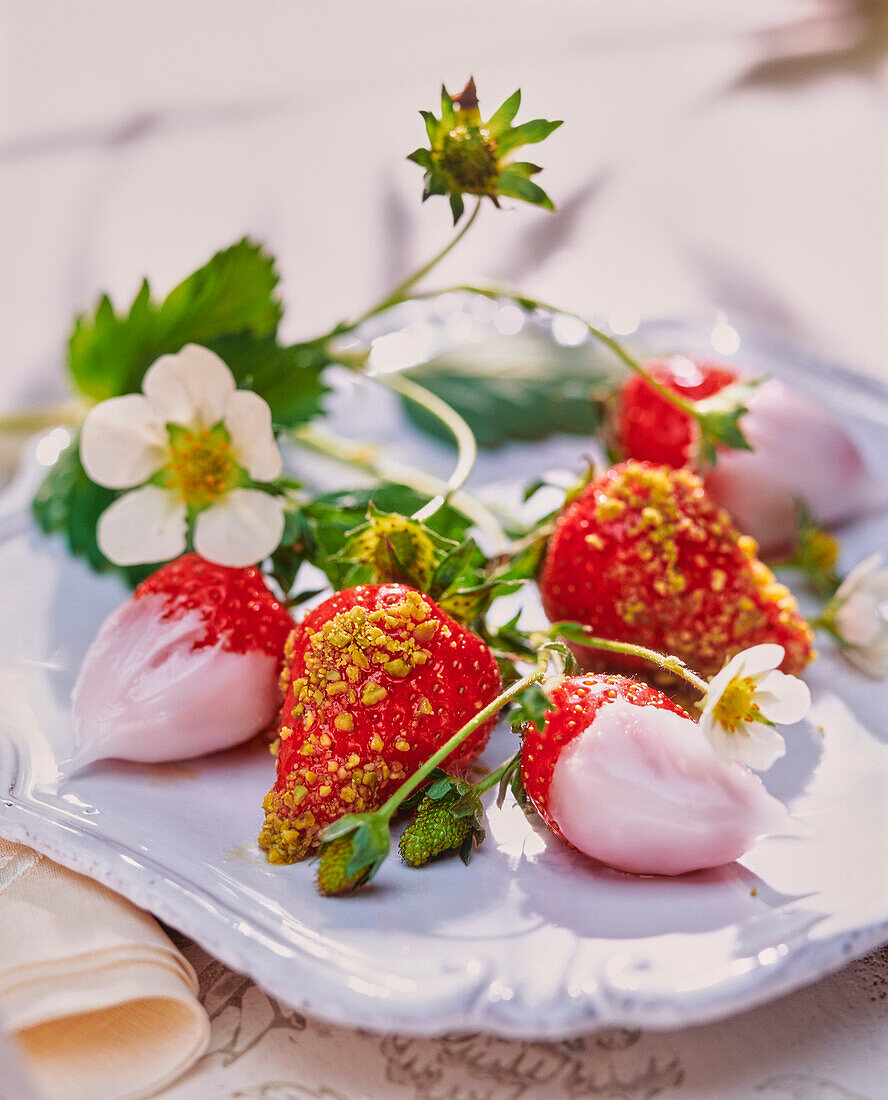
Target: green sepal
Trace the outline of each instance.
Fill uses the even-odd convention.
[[[544,727],[548,711],[554,708],[550,698],[539,684],[532,684],[513,699],[513,708],[509,716],[512,729],[518,731],[522,726],[531,725],[541,731]]]
[[[454,618],[462,622],[471,622],[483,615],[495,598],[511,594],[519,590],[524,584],[523,580],[503,580],[495,578],[470,588],[461,588],[449,590],[437,598],[438,605]]]
[[[520,752],[513,759],[509,767],[500,779],[497,794],[496,804],[498,808],[502,808],[507,793],[510,792],[518,805],[526,815],[530,816],[535,813],[532,803],[524,787]]]
[[[486,123],[485,127],[493,138],[496,138],[511,125],[520,107],[521,99],[521,92],[519,88],[503,102]]]
[[[440,128],[439,121],[431,111],[421,110],[420,113],[425,123],[427,135],[430,142],[434,145],[438,139]]]
[[[544,208],[550,211],[554,210],[554,205],[544,190],[532,181],[524,176],[510,170],[500,173],[497,188],[499,194],[521,200]]]
[[[420,522],[396,513],[384,513],[371,503],[368,509],[366,522],[351,533],[345,545],[337,557],[339,561],[365,564],[372,567],[375,583],[398,582],[406,583],[423,591],[428,590],[439,566],[457,546]]]
[[[542,171],[541,167],[535,164],[528,162],[509,162],[504,168],[504,172],[508,172],[511,175],[515,175],[527,178]]]
[[[323,571],[335,590],[373,581],[373,567],[365,563],[344,560],[342,552],[353,533],[366,525],[368,508],[372,502],[380,512],[408,515],[422,508],[431,498],[403,485],[385,484],[368,489],[350,490],[321,494],[311,500],[289,501],[284,538],[272,557],[273,570],[284,578],[295,578],[302,563],[307,562]],[[450,505],[445,505],[423,525],[442,538],[449,548],[459,546],[471,524],[465,516]]]
[[[535,119],[509,129],[499,135],[497,139],[497,149],[499,154],[503,155],[515,149],[528,144],[538,143],[544,140],[555,130],[562,125],[563,120],[551,121],[543,119]]]
[[[456,120],[456,115],[453,98],[448,93],[445,86],[442,83],[441,96],[441,104],[442,116],[440,126],[441,130],[449,131],[453,127]]]
[[[468,538],[458,544],[441,559],[431,579],[431,588],[440,593],[446,591],[458,581],[473,565],[478,565],[479,559],[483,562],[483,556],[478,549],[474,539]]]
[[[699,444],[701,455],[706,463],[713,466],[717,463],[717,450],[719,446],[748,451],[754,450],[744,435],[739,423],[740,419],[748,412],[748,399],[761,380],[756,380],[749,382],[737,382],[711,396],[694,403],[694,413],[700,432]]]
[[[320,835],[321,845],[319,853],[323,866],[324,854],[334,842],[351,838],[351,852],[343,870],[341,890],[327,890],[326,893],[338,893],[355,889],[370,882],[387,856],[390,849],[390,832],[388,819],[384,819],[375,814],[347,814],[325,828]]]
[[[407,156],[407,159],[428,170],[432,168],[432,161],[430,151],[424,147],[420,147]]]

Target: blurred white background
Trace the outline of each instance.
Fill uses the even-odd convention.
[[[2,119],[0,127],[4,352],[0,369],[0,403],[7,408],[60,390],[64,340],[73,312],[89,307],[102,289],[127,305],[144,274],[163,292],[215,251],[245,233],[264,238],[281,260],[287,336],[308,335],[359,306],[447,237],[450,219],[444,199],[420,207],[421,171],[403,158],[425,138],[418,108],[436,107],[442,79],[455,91],[474,73],[484,109],[491,110],[519,84],[525,94],[521,117],[565,118],[565,124],[538,152],[546,170],[541,181],[560,207],[555,217],[521,206],[498,215],[492,208],[443,274],[519,278],[532,291],[596,316],[683,313],[707,306],[795,335],[866,370],[881,371],[888,328],[888,5],[877,0],[648,0],[450,1],[446,6],[397,0],[316,4],[300,0],[160,0],[140,5],[100,0],[35,0],[2,4]]]

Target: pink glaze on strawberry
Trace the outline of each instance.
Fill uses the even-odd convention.
[[[205,641],[206,623],[195,609],[173,618],[165,615],[163,599],[156,594],[129,601],[107,618],[87,655],[72,696],[76,750],[71,767],[81,767],[97,759],[117,758],[143,762],[173,761],[203,755],[241,743],[272,723],[280,701],[278,658],[261,650],[239,653],[228,650],[220,638],[211,645]]]
[[[222,568],[191,553],[159,569],[138,588],[131,599],[107,617],[85,658],[71,699],[76,749],[65,770],[73,770],[99,759],[114,758],[148,762],[179,760],[225,749],[248,739],[273,723],[282,696],[278,682],[286,639],[293,626],[291,617],[266,586],[259,570]]]
[[[737,763],[726,763],[718,757],[695,723],[658,691],[621,676],[589,676],[566,679],[550,693],[555,709],[549,712],[544,731],[526,731],[521,765],[526,789],[550,828],[579,851],[616,869],[639,874],[676,875],[729,863],[746,853],[759,836],[784,829],[789,819],[785,807],[768,793],[758,777]]]
[[[704,470],[707,490],[716,503],[727,510],[741,531],[752,536],[767,555],[791,548],[797,533],[797,507],[803,502],[817,523],[829,526],[850,520],[885,501],[883,493],[849,434],[831,415],[779,380],[771,378],[751,391],[740,425],[753,451],[722,448],[714,470]],[[702,468],[696,427],[689,415],[674,406],[637,375],[630,376],[621,389],[616,428],[625,457],[676,467]],[[727,365],[678,355],[645,362],[655,382],[695,402],[714,395],[743,376]]]
[[[615,868],[634,873],[673,875],[726,864],[744,855],[760,836],[779,828],[787,820],[783,807],[769,795],[758,777],[737,763],[728,765],[718,758],[693,721],[666,710],[641,709],[619,699],[602,708],[593,725],[585,730],[562,753],[555,767],[550,794],[550,808],[568,842],[584,853]]]

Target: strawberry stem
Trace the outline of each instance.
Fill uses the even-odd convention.
[[[425,409],[439,420],[452,434],[457,446],[457,462],[442,492],[411,516],[414,520],[425,521],[439,511],[464,484],[473,469],[477,456],[477,443],[473,432],[464,419],[447,403],[425,388],[398,372],[369,375],[374,379],[405,398]]]
[[[405,301],[410,290],[437,266],[457,245],[468,232],[480,212],[482,200],[479,196],[474,208],[466,221],[445,246],[418,268],[408,275],[381,299],[369,307],[355,320],[338,325],[329,336],[351,333],[370,319]]]
[[[516,695],[533,684],[541,682],[545,677],[548,666],[549,656],[548,651],[544,645],[538,652],[536,669],[506,689],[466,723],[447,741],[411,776],[392,795],[373,815],[387,819],[391,818],[399,806],[426,778],[432,771],[476,729],[496,713]]]
[[[475,785],[475,789],[479,795],[498,784],[502,778],[504,774],[512,768],[521,755],[519,751],[484,778]]]
[[[443,480],[414,467],[386,459],[377,459],[377,447],[373,444],[356,443],[339,437],[308,423],[289,430],[288,435],[297,444],[368,474],[381,481],[408,486],[417,492],[432,497],[448,493],[448,485]],[[500,520],[478,498],[461,489],[451,492],[450,503],[467,517],[490,541],[493,555],[512,554],[516,549],[503,529]]]
[[[492,300],[503,299],[512,302],[527,312],[542,311],[575,319],[584,325],[592,337],[609,348],[630,370],[639,375],[668,402],[697,421],[701,419],[693,402],[685,399],[679,394],[657,382],[646,368],[615,338],[593,325],[584,316],[569,310],[565,310],[505,286],[494,284],[485,287],[472,284],[459,284],[414,295],[414,301],[450,293],[472,293]]]
[[[635,656],[645,660],[684,679],[698,690],[705,696],[709,690],[709,683],[689,668],[677,657],[663,654],[640,645],[601,638],[591,634],[580,624],[569,622],[555,622],[546,635],[552,638],[563,637],[577,644],[616,653]]]

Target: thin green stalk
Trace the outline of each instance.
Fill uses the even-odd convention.
[[[431,392],[398,372],[368,375],[370,377],[425,409],[443,423],[454,437],[457,447],[457,462],[451,475],[444,486],[444,493],[438,494],[411,518],[423,521],[435,514],[463,485],[471,472],[477,457],[477,443],[471,429],[464,419],[449,405]]]
[[[475,785],[475,790],[479,795],[484,793],[489,789],[497,785],[505,774],[512,768],[520,756],[520,751],[499,766],[496,770],[492,772]]]
[[[376,446],[348,441],[321,430],[315,424],[305,424],[290,430],[289,436],[298,444],[341,463],[363,472],[379,480],[408,486],[417,492],[432,497],[447,495],[448,487],[443,480],[414,467],[386,459],[376,459]],[[481,501],[464,490],[456,490],[450,497],[451,504],[468,518],[490,541],[493,555],[513,553],[513,547],[499,520]]]
[[[607,346],[629,369],[640,376],[668,402],[696,420],[697,413],[693,402],[687,400],[655,380],[639,360],[632,356],[619,341],[592,324],[582,315],[569,310],[565,310],[507,287],[495,284],[484,287],[471,284],[458,284],[414,295],[414,299],[421,300],[435,297],[447,293],[471,293],[483,296],[491,300],[504,299],[514,303],[526,311],[539,310],[562,315],[579,321],[595,339]]]
[[[387,820],[394,814],[400,804],[420,785],[434,769],[476,729],[496,713],[512,698],[533,684],[541,682],[545,677],[548,666],[549,652],[544,648],[538,652],[536,669],[506,689],[471,719],[446,742],[409,778],[396,791],[373,815]]]
[[[61,426],[76,426],[82,421],[85,409],[79,402],[70,402],[63,405],[42,409],[28,410],[0,417],[0,433],[21,434],[29,434],[45,429]]]
[[[577,644],[620,654],[635,656],[645,660],[684,679],[704,695],[709,692],[709,683],[690,669],[678,657],[665,655],[640,645],[615,641],[578,631],[573,623],[555,622],[547,633],[551,638],[564,637]]]
[[[438,251],[432,258],[408,275],[381,299],[369,307],[356,319],[338,326],[335,335],[342,335],[354,331],[368,320],[403,302],[408,292],[444,259],[458,244],[468,232],[480,212],[482,201],[479,197],[473,210],[460,229],[443,248]]]

